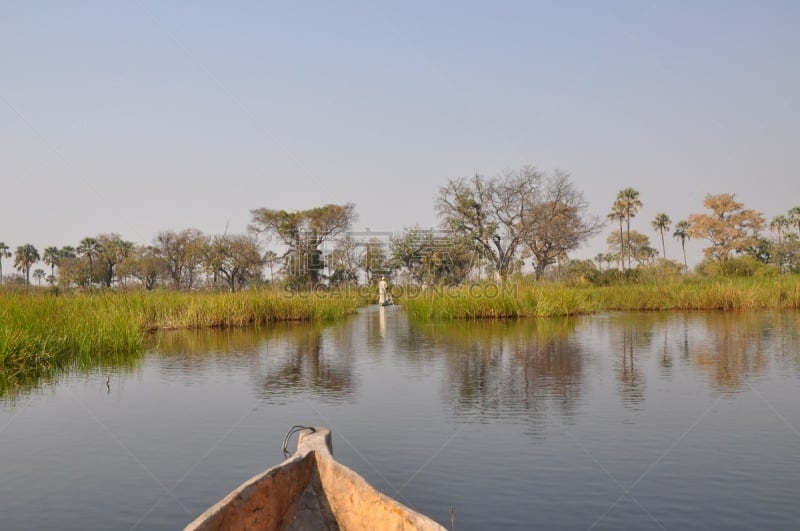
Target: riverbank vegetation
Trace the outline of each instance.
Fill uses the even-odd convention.
[[[563,283],[509,282],[503,285],[485,284],[444,288],[432,288],[410,294],[401,300],[411,317],[420,320],[470,319],[567,316],[610,311],[694,311],[795,310],[800,309],[800,276],[786,275],[769,277],[694,278],[663,281],[647,281],[601,286],[595,286]]]
[[[70,367],[95,367],[140,354],[145,344],[148,333],[159,330],[256,326],[283,321],[332,321],[349,315],[365,303],[358,291],[326,291],[295,293],[267,290],[251,290],[233,293],[213,292],[136,291],[128,293],[109,291],[90,293],[60,293],[48,290],[6,290],[0,291],[0,387],[14,386],[30,378],[36,379]]]

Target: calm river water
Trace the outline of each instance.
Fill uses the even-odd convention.
[[[265,330],[167,334],[159,337],[158,346],[133,365],[65,375],[30,392],[0,398],[0,529],[43,530],[179,529],[245,479],[282,460],[281,447],[285,433],[294,423],[332,428],[335,457],[367,478],[377,488],[451,528],[450,507],[454,508],[456,530],[519,529],[796,529],[800,526],[800,313],[608,314],[562,320],[418,325],[410,322],[401,308],[369,308],[342,324],[331,326],[294,325]]]

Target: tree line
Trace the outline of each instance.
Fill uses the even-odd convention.
[[[701,271],[710,264],[724,264],[733,258],[740,257],[748,258],[758,263],[775,266],[780,272],[800,272],[800,207],[792,207],[784,214],[775,216],[767,227],[777,234],[777,240],[769,239],[763,232],[767,225],[765,216],[736,200],[735,194],[722,193],[716,195],[708,194],[702,203],[707,212],[693,214],[675,224],[672,236],[680,241],[683,254],[683,268],[687,269],[685,242],[691,238],[707,240],[708,246],[703,249],[704,261],[697,267]],[[654,265],[658,257],[658,251],[652,247],[648,236],[630,228],[630,221],[639,211],[643,204],[636,189],[628,187],[619,192],[607,217],[609,222],[618,224],[618,230],[613,231],[606,239],[610,253],[598,254],[595,259],[599,266],[615,264],[618,270],[631,269],[633,259],[637,266]],[[672,220],[666,213],[658,212],[651,222],[652,229],[659,235],[661,242],[661,260],[666,260],[665,233],[669,233]]]
[[[434,207],[441,224],[436,229],[406,228],[399,234],[354,233],[351,229],[357,218],[354,204],[330,204],[305,210],[292,211],[254,208],[246,234],[207,235],[196,229],[160,231],[149,245],[138,245],[112,233],[83,238],[75,247],[46,247],[41,255],[31,243],[18,246],[13,254],[5,243],[0,241],[0,284],[3,280],[2,259],[14,256],[14,267],[22,274],[16,280],[29,285],[33,280],[61,287],[124,286],[136,284],[150,290],[158,286],[177,289],[222,288],[232,291],[251,284],[280,282],[293,287],[331,286],[375,282],[380,276],[393,275],[397,280],[422,284],[458,284],[470,278],[503,281],[522,271],[528,259],[536,281],[554,268],[571,263],[568,255],[601,231],[607,222],[613,227],[606,241],[609,251],[593,258],[600,270],[624,271],[655,264],[660,260],[681,267],[666,258],[665,234],[671,231],[672,219],[660,211],[650,223],[660,240],[661,258],[647,236],[630,227],[643,204],[639,192],[630,186],[619,191],[605,220],[589,213],[589,205],[567,172],[544,173],[529,165],[490,176],[450,179],[434,196]],[[683,269],[687,268],[685,242],[690,239],[706,239],[705,262],[722,263],[739,254],[776,267],[782,272],[800,271],[800,207],[794,207],[768,224],[778,239],[767,239],[762,232],[767,226],[764,215],[746,207],[731,194],[707,195],[702,205],[709,211],[691,215],[675,224],[672,235],[682,243]],[[49,267],[49,275],[43,268],[31,269],[40,261]],[[583,261],[582,267],[594,267],[591,261]]]

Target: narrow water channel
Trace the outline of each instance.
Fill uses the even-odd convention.
[[[333,430],[334,456],[387,494],[451,528],[451,505],[457,530],[522,529],[797,529],[800,516],[800,313],[607,314],[569,319],[437,324],[412,324],[400,307],[366,309],[347,321],[333,326],[287,325],[258,330],[161,334],[145,357],[124,366],[77,371],[0,398],[0,529],[179,529],[245,479],[282,460],[281,445],[286,432],[293,424],[322,425]]]

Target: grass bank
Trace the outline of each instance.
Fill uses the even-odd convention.
[[[531,317],[549,317],[596,313],[602,311],[660,311],[677,310],[686,311],[719,310],[727,311],[800,309],[800,275],[762,278],[692,279],[598,287],[576,287],[546,283],[510,282],[504,286],[480,285],[429,289],[403,298],[403,303],[411,316],[419,320],[472,319]]]
[[[350,315],[363,303],[355,292],[299,293],[290,295],[283,292],[265,290],[234,293],[197,293],[159,292],[68,294],[57,295],[46,291],[36,292],[0,291],[0,388],[11,388],[30,378],[37,379],[71,367],[95,367],[139,355],[144,345],[147,334],[156,330],[256,326],[281,321],[330,321]]]

